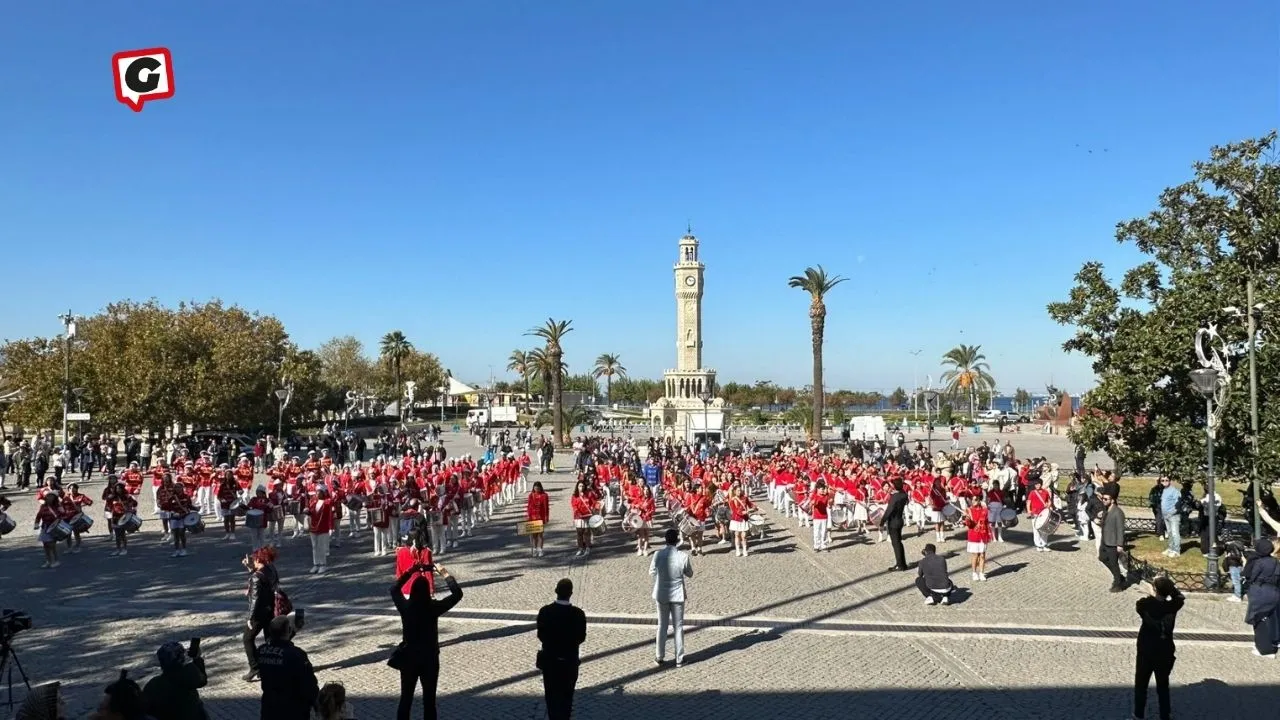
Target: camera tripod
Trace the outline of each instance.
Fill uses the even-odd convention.
[[[0,676],[5,676],[7,690],[6,715],[11,713],[15,704],[15,700],[13,692],[13,671],[16,666],[23,684],[29,694],[31,690],[30,682],[8,638],[0,637]]]

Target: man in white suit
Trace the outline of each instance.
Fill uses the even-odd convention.
[[[679,532],[671,527],[665,534],[666,546],[653,555],[649,572],[654,578],[653,598],[656,602],[659,621],[655,660],[659,666],[664,663],[668,628],[673,625],[675,640],[675,665],[681,667],[684,657],[684,639],[683,624],[686,596],[685,579],[694,576],[689,554],[678,549]]]

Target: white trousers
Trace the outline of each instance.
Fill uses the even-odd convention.
[[[445,534],[445,525],[442,523],[433,523],[430,527],[432,542],[432,550],[435,555],[440,555],[444,554],[446,541]]]
[[[217,515],[217,505],[212,502],[212,487],[199,486],[196,492],[196,504],[200,506],[200,510],[203,515]]]
[[[311,533],[310,537],[312,550],[313,561],[313,565],[319,567],[326,567],[330,543],[330,533]]]
[[[372,529],[374,553],[379,555],[384,553],[395,547],[394,539],[390,535],[391,528],[380,528],[375,526]]]
[[[822,549],[826,547],[829,542],[829,535],[830,519],[813,519],[813,545],[815,549]]]
[[[659,622],[656,640],[655,657],[660,661],[665,659],[668,629],[674,627],[675,657],[677,662],[682,662],[684,657],[684,630],[683,626],[684,612],[684,603],[657,602],[657,609]]]
[[[1041,529],[1036,528],[1036,522],[1038,521],[1039,517],[1050,511],[1046,510],[1043,510],[1040,516],[1036,516],[1036,519],[1032,521],[1033,531],[1033,539],[1035,547],[1040,548],[1047,547],[1048,543],[1047,536],[1043,533]]]

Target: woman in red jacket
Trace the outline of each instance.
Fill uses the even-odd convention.
[[[327,488],[321,483],[316,490],[316,499],[310,501],[307,511],[313,558],[313,567],[309,573],[316,574],[324,573],[327,568],[327,560],[332,532],[334,527],[334,507]]]
[[[91,497],[81,493],[78,484],[72,483],[67,486],[67,493],[62,500],[63,518],[70,522],[83,511],[83,508],[93,505]],[[81,545],[81,531],[73,529],[73,537],[67,540],[68,550],[72,553],[79,553]]]
[[[42,545],[45,557],[45,561],[41,568],[55,568],[59,566],[57,543],[52,534],[53,527],[62,521],[60,510],[61,500],[57,494],[51,492],[46,495],[36,513],[34,527],[39,530],[39,540]]]
[[[526,520],[543,522],[543,529],[550,518],[549,505],[549,498],[540,481],[534,483],[532,489],[527,498],[526,511]],[[541,529],[536,532],[530,532],[531,557],[542,557],[544,553],[544,531]]]
[[[730,530],[734,539],[735,554],[740,557],[745,557],[748,553],[748,544],[747,537],[750,529],[749,516],[754,508],[750,500],[743,491],[742,486],[735,484],[731,490],[731,496],[728,503],[731,517],[730,522]]]
[[[973,504],[965,511],[964,520],[967,529],[967,549],[971,556],[972,579],[976,581],[985,581],[985,563],[986,547],[991,538],[990,523],[985,499],[981,495],[973,499]]]
[[[574,495],[571,500],[571,507],[577,539],[578,549],[574,556],[588,556],[591,545],[591,532],[588,522],[589,518],[595,513],[595,499],[585,481],[579,481],[575,487]]]

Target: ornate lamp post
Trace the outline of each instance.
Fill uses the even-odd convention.
[[[82,413],[82,398],[86,392],[86,388],[80,387],[71,389],[71,393],[76,401],[76,407],[77,413]],[[77,443],[83,436],[83,420],[79,420],[77,430]],[[68,443],[64,438],[64,446]]]
[[[62,398],[63,418],[62,422],[63,446],[68,442],[68,415],[71,397],[70,365],[71,343],[76,334],[76,319],[69,309],[65,314],[59,315],[58,319],[64,324],[64,380]]]
[[[1206,398],[1206,441],[1207,463],[1207,492],[1205,513],[1208,517],[1209,528],[1208,535],[1208,554],[1206,558],[1206,571],[1205,580],[1208,588],[1217,588],[1220,582],[1216,549],[1216,495],[1214,465],[1214,437],[1216,425],[1214,415],[1214,395],[1218,388],[1219,372],[1211,367],[1192,370],[1190,374],[1194,389]]]
[[[709,388],[700,393],[699,397],[704,406],[704,447],[706,447],[709,454],[709,440],[710,436],[709,423],[709,406],[713,397]]]
[[[928,453],[931,461],[933,457],[932,448],[932,437],[933,427],[931,417],[931,410],[940,393],[932,389],[926,389],[921,393],[925,402]]]
[[[282,429],[283,425],[283,410],[287,405],[291,396],[292,389],[287,387],[273,391],[278,401],[279,406],[278,423],[278,430],[276,438],[277,444],[283,447]]]

